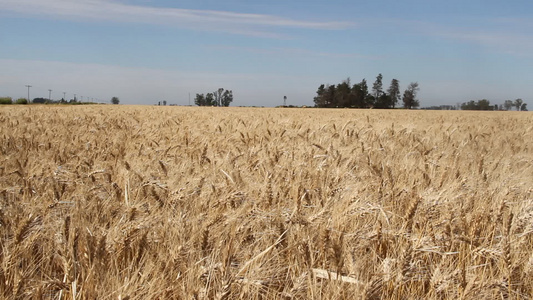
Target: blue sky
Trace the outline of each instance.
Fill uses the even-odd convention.
[[[342,0],[320,1],[249,1],[239,0],[217,1],[119,0],[0,0],[0,96],[27,97],[26,85],[31,85],[30,97],[48,97],[48,90],[52,89],[52,98],[60,99],[65,91],[68,99],[76,96],[102,101],[118,96],[123,104],[153,104],[163,100],[180,105],[188,104],[188,95],[211,92],[221,87],[233,90],[235,99],[233,105],[275,106],[281,104],[285,94],[290,105],[311,105],[319,84],[336,84],[349,77],[354,84],[365,78],[371,84],[379,73],[383,74],[385,88],[393,78],[399,79],[402,90],[411,82],[417,81],[421,88],[419,96],[422,106],[457,103],[485,98],[499,104],[508,99],[522,98],[529,103],[533,96],[533,2],[520,0],[448,1],[418,0],[396,1],[388,0],[366,1]]]

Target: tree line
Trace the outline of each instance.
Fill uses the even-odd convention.
[[[521,99],[519,98],[513,101],[511,100],[505,100],[503,105],[494,104],[496,105],[491,105],[489,100],[485,99],[477,100],[478,101],[471,100],[467,102],[461,104],[461,110],[484,110],[488,111],[497,110],[504,110],[508,111],[515,107],[517,111],[527,111],[527,104]]]
[[[26,99],[24,98],[20,98],[14,101],[13,100],[11,97],[0,97],[0,104],[26,104],[28,103]]]
[[[219,89],[212,93],[202,94],[196,94],[194,101],[195,104],[199,106],[221,106],[228,107],[233,100],[233,95],[232,90],[224,90],[223,88],[219,88]]]
[[[370,91],[366,78],[352,86],[349,78],[336,85],[321,84],[317,91],[317,95],[314,99],[315,107],[328,108],[333,108],[337,107],[342,108],[381,108],[383,109],[396,108],[401,99],[404,108],[412,109],[420,106],[417,94],[420,89],[417,82],[410,83],[402,95],[400,89],[400,82],[396,79],[392,79],[388,89],[385,91],[383,85],[383,76],[381,73],[377,76]]]
[[[63,98],[59,100],[53,100],[41,97],[37,97],[32,100],[31,103],[38,104],[100,104],[95,102],[84,102],[78,101],[76,97],[67,101]],[[0,97],[0,104],[30,104],[26,98],[20,98],[14,101],[11,97]],[[109,101],[113,104],[119,104],[120,102],[119,97],[111,97],[113,98]]]

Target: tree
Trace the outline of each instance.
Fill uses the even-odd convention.
[[[399,83],[399,80],[395,79],[392,79],[389,89],[387,91],[391,101],[392,108],[395,108],[396,104],[399,102],[401,95]]]
[[[372,88],[374,99],[377,100],[380,98],[383,93],[383,85],[382,81],[383,77],[381,73],[376,77],[376,81],[374,83]]]
[[[287,106],[286,105],[287,96],[284,96],[283,99],[284,99],[284,103],[283,106]]]
[[[475,101],[474,100],[470,100],[470,101],[466,103],[462,103],[461,106],[461,110],[477,110],[477,106]]]
[[[11,97],[0,97],[0,104],[12,104],[13,102]]]
[[[336,89],[335,85],[329,85],[328,87],[327,85],[327,90],[325,96],[325,107],[335,107],[335,99]]]
[[[222,106],[227,107],[228,107],[233,100],[233,95],[231,90],[226,90],[223,94],[221,100],[221,102]]]
[[[521,107],[520,111],[527,111],[527,103],[523,103]]]
[[[404,108],[406,108],[410,109],[415,108],[419,106],[419,101],[416,99],[417,93],[420,89],[418,83],[416,82],[412,82],[404,92],[403,96]]]
[[[317,97],[316,95],[313,100],[315,104],[315,107],[325,107],[324,97],[325,93],[325,85],[323,84],[321,84],[318,89],[316,93],[317,93]]]
[[[233,95],[232,90],[224,90],[222,87],[213,93],[207,93],[204,97],[204,94],[196,94],[194,101],[195,104],[199,106],[229,106],[233,99]]]
[[[493,108],[490,104],[490,101],[486,99],[483,99],[478,101],[477,105],[479,108],[479,110],[493,110]]]
[[[222,106],[222,97],[224,90],[223,88],[220,88],[212,94],[214,94],[214,99],[215,101],[214,106]]]
[[[213,93],[207,93],[205,99],[206,106],[216,106],[214,95]]]
[[[349,107],[350,105],[350,92],[351,94],[350,78],[348,78],[341,83],[337,85],[335,95],[334,103],[333,107]]]
[[[16,100],[16,104],[28,104],[28,102],[26,98],[20,98]]]
[[[365,79],[364,79],[359,83],[353,85],[351,95],[352,93],[351,102],[351,107],[360,108],[365,108],[367,107],[368,89],[367,83]]]
[[[163,106],[166,106],[167,105],[167,101],[165,100],[161,101],[163,102]]]
[[[362,81],[351,86],[351,81],[349,77],[340,83],[335,85],[325,84],[321,84],[316,92],[316,96],[313,99],[316,107],[321,107],[330,108],[334,107],[367,108],[395,108],[401,96],[399,80],[393,79],[386,93],[383,89],[383,75],[380,73],[377,77],[372,87],[372,91],[369,93],[369,87],[366,79],[362,79]],[[408,94],[413,97],[413,103],[409,105],[410,108],[419,106],[416,96],[418,90],[418,83],[413,83],[417,85],[411,87]]]
[[[523,103],[523,100],[519,98],[514,101],[514,106],[516,107],[517,111],[520,111]]]
[[[494,106],[490,104],[490,101],[486,99],[482,99],[477,101],[471,100],[469,102],[461,104],[461,109],[464,110],[480,110],[489,111],[497,109],[497,105]]]
[[[34,98],[32,102],[35,103],[43,104],[47,102],[47,99],[43,98]]]
[[[196,94],[196,96],[194,100],[194,103],[199,106],[206,106],[206,100],[204,94]]]
[[[375,100],[374,104],[374,108],[386,109],[391,107],[392,105],[390,96],[385,93],[382,93],[380,97]]]
[[[513,101],[511,100],[505,100],[504,105],[504,109],[508,111],[509,110],[514,106]]]
[[[111,102],[113,104],[118,105],[120,102],[119,98],[117,97],[112,97]]]

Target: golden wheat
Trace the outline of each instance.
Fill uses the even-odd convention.
[[[10,299],[340,299],[344,298],[389,299],[423,298],[428,299],[533,298],[533,221],[533,115],[526,112],[432,112],[428,111],[281,109],[104,106],[17,106],[0,108],[0,297]]]

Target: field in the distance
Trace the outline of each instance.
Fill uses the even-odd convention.
[[[444,299],[533,298],[533,114],[526,112],[457,112],[349,110],[109,106],[0,106],[0,298],[15,299],[332,299],[353,298],[378,299]]]

